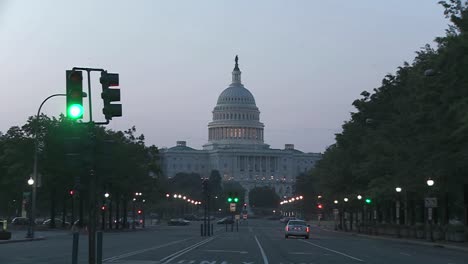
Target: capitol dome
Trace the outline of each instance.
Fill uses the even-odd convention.
[[[223,145],[227,146],[250,145],[260,145],[265,146],[264,141],[264,125],[260,121],[260,112],[256,105],[254,97],[250,91],[244,87],[241,81],[241,72],[238,63],[238,58],[236,55],[234,69],[232,73],[232,83],[218,96],[217,104],[214,108],[213,112],[213,120],[208,124],[209,132],[209,145]]]

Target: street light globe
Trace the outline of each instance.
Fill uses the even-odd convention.
[[[433,186],[435,182],[434,181],[434,180],[430,179],[432,178],[429,178],[426,183],[427,183],[428,186]]]
[[[31,178],[33,177],[30,177],[27,182],[28,184],[28,185],[32,186],[34,183],[34,179]]]
[[[176,194],[174,194],[173,197],[176,198],[179,196]]]
[[[105,198],[108,198],[110,196],[109,193],[106,192],[104,195]]]
[[[344,202],[348,202],[349,199],[348,198],[344,198]]]
[[[402,190],[402,188],[401,187],[397,187],[395,188],[396,192],[400,193]]]
[[[303,196],[299,196],[300,199],[303,199]]]
[[[170,194],[166,194],[166,197],[169,198],[170,196]]]
[[[185,196],[183,196],[183,199],[186,200],[188,198]]]
[[[358,200],[361,200],[362,198],[361,194],[360,196],[359,194],[357,197]]]
[[[182,198],[182,194],[181,196],[179,193],[178,198]]]
[[[141,201],[144,203],[147,201],[144,199]]]
[[[137,201],[136,200],[136,198],[133,198],[133,202]]]
[[[334,203],[337,204],[338,204],[338,200],[334,200]]]

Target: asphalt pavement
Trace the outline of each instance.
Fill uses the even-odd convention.
[[[277,221],[263,220],[249,220],[239,226],[239,233],[234,227],[234,232],[226,232],[224,226],[215,225],[215,235],[210,237],[200,237],[200,222],[193,222],[188,226],[172,226],[162,225],[134,232],[104,233],[103,257],[103,263],[130,264],[224,264],[232,263],[249,264],[257,263],[262,264],[268,263],[283,264],[306,264],[361,263],[392,264],[421,263],[430,264],[434,263],[455,264],[468,263],[468,252],[422,245],[409,244],[402,241],[391,241],[355,236],[334,232],[312,227],[310,239],[296,238],[285,239],[283,230],[284,225]],[[71,263],[72,235],[67,234],[47,237],[47,240],[7,244],[0,244],[0,263],[17,264],[58,264]],[[87,235],[81,235],[79,249],[79,263],[87,263]]]

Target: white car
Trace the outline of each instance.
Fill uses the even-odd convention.
[[[285,236],[286,240],[290,236],[298,236],[306,238],[304,239],[309,239],[310,227],[305,221],[301,220],[289,220],[285,228]]]

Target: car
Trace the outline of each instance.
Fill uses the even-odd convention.
[[[63,222],[62,221],[61,219],[55,218],[55,226],[57,227],[61,227]],[[49,226],[51,222],[52,219],[48,219],[44,221],[43,221],[42,225],[44,225]],[[67,227],[71,225],[70,224],[69,222],[65,222],[65,226]]]
[[[287,221],[294,220],[299,220],[295,217],[284,217],[279,220],[281,223],[285,223],[285,224],[289,222]]]
[[[286,240],[290,236],[298,236],[306,238],[304,239],[309,239],[310,229],[310,225],[308,225],[306,221],[300,220],[289,220],[285,227],[285,236]]]
[[[190,221],[188,221],[182,218],[177,218],[175,219],[171,219],[168,221],[168,225],[176,226],[180,226],[189,225],[190,223]]]
[[[225,217],[217,221],[217,224],[232,224],[234,223],[234,219],[233,221],[232,217]]]
[[[12,225],[28,225],[29,223],[29,219],[25,217],[16,217],[12,219],[11,222]]]

